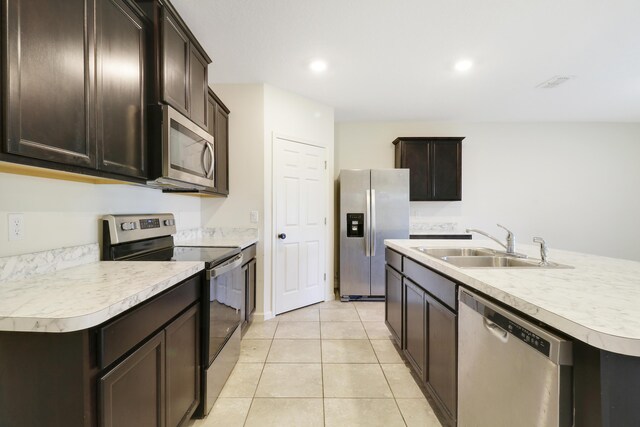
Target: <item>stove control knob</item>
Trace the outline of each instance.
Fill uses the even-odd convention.
[[[128,231],[137,229],[137,226],[135,222],[125,222],[121,224],[121,229],[125,231]]]
[[[173,219],[168,219],[164,220],[164,225],[167,226],[171,226],[175,225],[175,220]]]

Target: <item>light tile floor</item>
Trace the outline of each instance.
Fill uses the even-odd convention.
[[[252,324],[243,338],[240,359],[207,419],[192,421],[191,427],[235,426],[284,427],[308,426],[373,427],[377,426],[440,427],[440,423],[393,342],[384,322],[384,302],[362,302],[346,303],[331,301],[289,312],[266,322]]]

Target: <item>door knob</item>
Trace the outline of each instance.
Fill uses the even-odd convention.
[[[278,238],[283,240],[286,239],[286,234],[284,233],[280,233],[279,235],[278,233]]]

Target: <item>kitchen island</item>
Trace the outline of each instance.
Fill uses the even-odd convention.
[[[573,373],[575,425],[585,426],[608,425],[639,425],[640,413],[636,400],[640,389],[640,293],[640,263],[553,249],[549,260],[574,267],[570,269],[516,268],[459,268],[443,260],[420,252],[416,247],[483,247],[502,250],[491,241],[386,240],[385,244],[391,253],[392,265],[387,267],[391,283],[398,283],[405,267],[422,269],[449,282],[452,286],[469,289],[552,332],[569,337],[573,342]],[[458,335],[457,305],[435,295],[434,306],[444,306],[449,309],[450,326],[449,341],[455,341]],[[455,423],[456,404],[454,383],[452,398],[446,399],[451,387],[445,388],[440,400],[449,402],[445,409]],[[415,334],[415,318],[410,310],[402,310],[402,329],[406,324],[410,333]],[[399,344],[405,347],[412,340],[404,338],[408,331],[397,332],[398,323],[387,321]],[[532,258],[539,258],[539,248],[531,245],[518,245],[516,249]],[[457,368],[457,351],[454,343],[450,352],[453,356],[451,374],[447,378],[455,383]],[[387,288],[393,302],[393,288],[388,280]],[[429,369],[428,356],[427,362],[417,366]],[[394,316],[397,310],[392,307],[388,314]],[[399,271],[397,261],[399,256],[402,260]]]

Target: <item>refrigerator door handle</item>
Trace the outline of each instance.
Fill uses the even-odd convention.
[[[371,223],[370,227],[371,231],[371,256],[375,258],[376,252],[376,201],[375,190],[371,189]]]
[[[364,232],[365,254],[366,258],[371,256],[370,245],[370,223],[371,201],[371,193],[368,188],[366,191],[366,208],[364,224]]]

